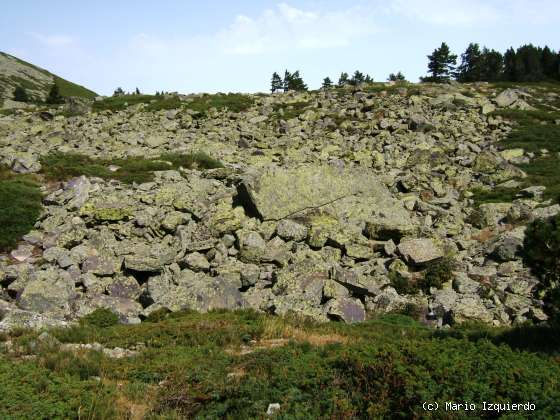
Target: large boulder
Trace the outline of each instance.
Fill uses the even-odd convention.
[[[167,270],[160,275],[150,278],[147,284],[148,297],[158,306],[167,308],[172,311],[177,311],[187,309],[205,312],[214,309],[237,309],[245,306],[246,304],[235,284],[228,279],[220,277],[211,277],[203,273],[198,273],[188,270],[177,271]]]
[[[279,220],[291,217],[302,217],[319,212],[330,215],[348,225],[360,226],[363,230],[367,221],[373,236],[384,236],[382,232],[413,232],[416,227],[408,212],[399,201],[395,200],[380,179],[367,170],[337,167],[325,165],[304,165],[296,168],[270,168],[243,182],[241,192],[245,197],[250,207],[260,215],[263,220]]]
[[[512,89],[506,89],[498,95],[496,97],[494,100],[496,104],[500,107],[509,107],[519,99],[519,97],[516,90]]]

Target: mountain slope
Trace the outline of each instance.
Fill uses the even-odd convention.
[[[72,96],[92,98],[98,95],[96,93],[81,86],[68,81],[43,69],[5,53],[0,52],[0,101],[13,98],[13,92],[16,86],[21,85],[26,89],[28,94],[33,100],[42,101],[47,97],[51,85],[56,81],[60,89],[61,96]]]

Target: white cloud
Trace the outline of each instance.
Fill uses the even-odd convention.
[[[295,49],[313,49],[339,47],[347,46],[354,40],[380,30],[374,23],[370,12],[366,12],[358,7],[329,12],[302,10],[284,3],[279,3],[276,8],[266,10],[257,17],[250,17],[243,15],[238,15],[230,26],[225,30],[216,35],[225,52],[231,54],[245,55],[283,52]]]
[[[39,42],[45,46],[50,47],[65,47],[74,45],[76,42],[76,40],[70,36],[58,34],[50,34],[50,35],[32,32],[33,33],[28,33]]]
[[[470,26],[500,23],[536,24],[544,24],[560,20],[560,2],[556,0],[429,0],[391,0],[386,10],[390,12],[429,24],[453,26]]]
[[[491,23],[501,19],[501,12],[489,2],[484,2],[476,0],[394,0],[390,6],[390,10],[397,13],[412,19],[417,19],[424,22],[432,24],[456,26],[454,25],[467,25]]]

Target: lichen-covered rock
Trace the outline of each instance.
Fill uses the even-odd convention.
[[[408,239],[401,241],[397,248],[400,254],[404,257],[406,261],[412,264],[424,264],[437,259],[441,258],[444,254],[442,249],[434,243],[433,239],[423,238],[418,239]]]
[[[259,233],[254,231],[245,231],[241,230],[236,232],[239,245],[240,257],[244,262],[255,262],[257,263],[261,261],[267,250],[266,243]]]
[[[176,273],[165,272],[149,279],[147,289],[149,298],[155,303],[172,311],[188,309],[204,312],[213,309],[237,309],[245,306],[245,302],[239,290],[227,279],[219,277],[210,277],[203,273],[195,273],[189,270],[184,270]]]
[[[61,317],[67,316],[71,314],[71,301],[75,296],[74,283],[66,272],[53,269],[44,271],[40,271],[36,273],[35,279],[27,283],[17,301],[18,308],[25,310],[43,314],[50,314]]]
[[[179,252],[176,246],[173,244],[163,242],[153,243],[154,244],[142,243],[138,243],[132,244],[128,251],[130,253],[124,257],[124,263],[127,269],[143,272],[157,272],[162,270],[164,266],[171,264],[177,257]]]
[[[333,299],[326,303],[324,310],[329,318],[341,320],[347,323],[361,322],[366,319],[366,313],[363,304],[357,299],[343,297],[341,298]]]
[[[278,224],[276,230],[278,236],[285,240],[303,241],[307,236],[308,232],[308,228],[306,226],[289,219],[282,219]]]

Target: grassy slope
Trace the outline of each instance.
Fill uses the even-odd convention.
[[[58,85],[60,90],[60,94],[65,97],[72,96],[81,97],[85,98],[92,99],[98,95],[94,92],[80,85],[73,83],[53,74],[46,70],[25,61],[18,58],[2,52],[0,54],[11,57],[15,59],[20,63],[26,66],[32,67],[40,72],[54,77],[55,81]],[[32,88],[34,86],[28,85],[33,83],[26,80],[22,83],[24,87],[28,87]]]
[[[518,165],[521,169],[527,173],[528,177],[522,180],[521,188],[512,189],[504,188],[496,188],[490,191],[475,191],[474,199],[477,204],[492,202],[509,202],[513,200],[521,189],[531,186],[541,185],[546,187],[545,198],[551,199],[555,202],[560,202],[560,172],[558,168],[560,164],[560,126],[555,122],[560,119],[560,112],[549,105],[558,107],[560,104],[548,101],[538,101],[539,93],[530,103],[538,109],[532,111],[510,110],[498,110],[494,114],[514,122],[515,126],[506,138],[500,143],[504,149],[522,148],[526,151],[535,153],[536,157],[527,164]],[[560,93],[560,84],[553,83],[549,84],[528,84],[528,86],[535,88],[541,93],[550,92]],[[540,154],[541,149],[547,149],[549,153],[546,157]],[[502,84],[498,87],[516,87],[509,84]]]
[[[552,418],[557,415],[560,405],[560,367],[554,355],[559,343],[557,332],[546,329],[507,331],[471,327],[438,334],[405,316],[389,315],[357,325],[335,323],[317,324],[301,318],[279,318],[248,311],[230,312],[218,311],[206,314],[178,313],[133,326],[96,327],[92,323],[50,332],[62,342],[99,342],[108,347],[144,345],[139,355],[131,358],[110,359],[94,351],[76,353],[61,351],[46,345],[37,345],[37,333],[19,331],[11,338],[19,348],[18,354],[0,356],[0,377],[7,390],[0,394],[0,416],[16,415],[29,417],[48,402],[63,416],[74,417],[80,404],[86,418],[129,418],[132,411],[141,412],[145,418],[224,418],[241,419],[262,418],[270,403],[280,402],[282,418],[416,418],[426,414],[421,407],[422,401],[522,402],[529,401],[536,404],[538,418]],[[527,352],[524,347],[529,343],[547,343],[540,353]],[[34,360],[22,360],[22,356],[31,352],[39,355]],[[61,392],[59,387],[71,388],[74,392]],[[93,377],[102,378],[98,384]]]
[[[109,110],[115,111],[125,109],[126,107],[142,103],[147,105],[145,111],[155,111],[169,109],[184,108],[189,109],[203,115],[211,108],[215,108],[219,110],[226,108],[232,112],[243,112],[253,105],[253,99],[247,95],[234,93],[227,94],[207,94],[193,98],[191,102],[181,102],[177,96],[173,95],[126,95],[106,98],[102,101],[94,103],[93,109],[98,111]]]
[[[74,154],[53,153],[45,156],[41,159],[42,168],[40,174],[44,181],[64,181],[82,175],[107,179],[113,179],[126,183],[140,183],[152,181],[154,176],[154,171],[158,171],[183,168],[188,169],[211,169],[224,167],[222,163],[202,152],[187,154],[168,153],[152,159],[139,157],[123,159],[95,159],[84,155]],[[42,197],[39,188],[39,176],[17,174],[5,167],[0,166],[0,252],[8,251],[16,246],[18,240],[31,230],[41,211]],[[108,169],[110,165],[116,165],[120,168],[114,172]]]
[[[41,210],[41,204],[42,198],[39,186],[32,176],[15,174],[6,168],[0,166],[0,252],[13,248],[19,239],[25,234],[30,231],[38,218]]]

